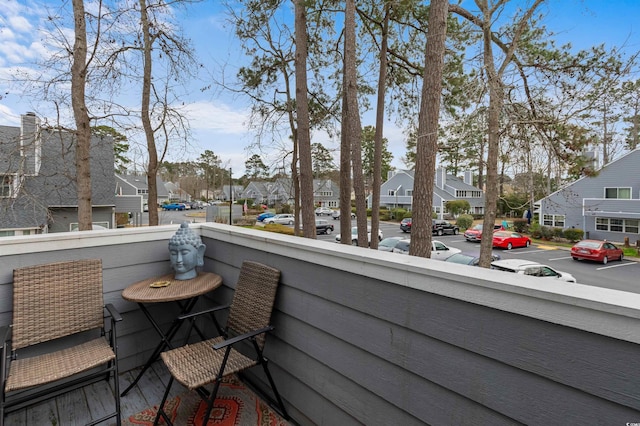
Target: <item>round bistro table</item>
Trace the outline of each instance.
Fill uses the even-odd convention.
[[[199,272],[197,277],[187,280],[176,280],[173,273],[162,276],[149,278],[130,285],[122,293],[123,299],[137,303],[154,328],[160,336],[160,341],[136,378],[120,395],[124,397],[137,383],[145,372],[166,348],[173,349],[171,341],[179,330],[184,320],[183,316],[191,312],[200,297],[220,287],[222,283],[222,277],[214,273],[208,272]],[[180,308],[180,312],[173,320],[168,330],[164,332],[148,310],[147,305],[165,302],[176,303]],[[193,326],[203,340],[205,336],[192,321]],[[192,333],[190,328],[187,338]]]

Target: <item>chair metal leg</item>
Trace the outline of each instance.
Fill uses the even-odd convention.
[[[287,412],[283,402],[268,368],[268,359],[263,356],[262,352],[257,344],[256,340],[253,340],[254,347],[256,350],[259,362],[262,366],[265,374],[275,395],[276,399],[281,411],[280,415],[281,414],[285,420],[289,420],[289,416]]]
[[[116,408],[116,422],[117,426],[121,426],[121,406],[119,388],[119,370],[118,368],[117,357],[114,361],[114,372],[113,370],[114,378],[114,397]]]
[[[203,418],[202,426],[206,426],[208,422],[209,418],[214,407],[215,401],[220,384],[221,380],[220,375],[216,380],[212,391],[207,401],[208,406],[204,417]]]
[[[156,426],[159,424],[159,420],[161,416],[167,423],[167,425],[172,425],[172,423],[168,416],[164,411],[164,407],[174,380],[173,376],[171,376],[161,402],[158,408],[158,412],[154,421],[154,426]]]

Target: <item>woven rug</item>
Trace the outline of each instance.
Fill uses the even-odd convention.
[[[236,377],[231,377],[224,380],[219,389],[207,426],[251,426],[255,425],[264,426],[289,426],[288,422],[283,419],[264,402],[260,399]],[[206,404],[200,398],[194,390],[167,400],[165,408],[175,426],[202,426],[202,419],[206,411]],[[153,425],[154,420],[157,413],[157,406],[146,409],[123,420],[123,425],[131,426],[136,425]],[[164,420],[160,419],[160,424],[165,424]]]

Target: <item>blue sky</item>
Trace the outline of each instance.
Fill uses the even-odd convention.
[[[276,163],[277,150],[257,152],[248,148],[254,140],[254,136],[246,130],[248,107],[246,100],[236,98],[217,90],[203,91],[197,90],[206,83],[196,81],[183,100],[190,118],[193,135],[193,145],[185,151],[176,152],[172,161],[183,161],[196,158],[207,148],[218,155],[227,167],[232,167],[236,177],[244,173],[244,161],[254,153],[260,153],[268,164]],[[624,46],[627,53],[634,53],[640,49],[640,0],[552,0],[539,11],[546,13],[545,24],[557,34],[557,39],[563,43],[571,42],[577,50],[604,43],[608,46]],[[41,4],[61,4],[53,0],[0,0],[0,125],[18,125],[20,114],[29,111],[52,111],[45,105],[37,105],[7,84],[15,67],[30,67],[46,53],[36,31],[43,17]],[[225,75],[232,76],[244,59],[233,35],[233,29],[225,25],[226,16],[220,2],[208,0],[181,14],[187,36],[193,40],[198,56],[214,74],[220,75],[221,64],[225,64]],[[405,167],[399,159],[405,154],[404,138],[401,130],[386,123],[385,136],[389,141],[389,147],[395,158],[392,165],[399,168]],[[321,142],[330,149],[338,149],[339,140],[330,141],[323,135],[317,135],[314,141]],[[372,115],[365,115],[362,125],[374,124]],[[463,6],[472,5],[471,0],[464,0]],[[525,4],[529,2],[517,0],[514,4]]]

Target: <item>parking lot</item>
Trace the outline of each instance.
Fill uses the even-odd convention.
[[[572,259],[567,249],[563,249],[553,246],[535,244],[527,248],[521,248],[509,250],[493,249],[502,259],[517,258],[529,260],[548,265],[557,270],[568,272],[576,278],[578,283],[636,293],[640,293],[640,281],[636,278],[640,272],[640,261],[625,259],[621,262],[614,261],[604,264],[585,261],[576,261]],[[480,244],[466,241],[463,236],[459,235],[445,235],[433,238],[441,241],[447,245],[460,249],[464,253],[473,253],[478,254],[480,250]],[[401,232],[398,223],[390,222],[381,222],[380,227],[385,237],[398,236],[410,238],[411,234]],[[335,232],[331,235],[317,235],[318,240],[335,241],[335,234],[339,233],[339,221],[335,220]],[[461,266],[452,264],[452,268]],[[558,282],[559,285],[567,284]],[[351,223],[355,226],[355,220]]]
[[[613,261],[606,265],[584,261],[574,261],[569,254],[568,250],[552,246],[535,244],[527,248],[521,248],[509,250],[494,249],[503,259],[518,258],[529,260],[548,265],[557,270],[568,272],[576,278],[578,283],[636,293],[640,293],[640,283],[637,278],[640,273],[640,262],[624,258],[623,262]],[[460,235],[445,235],[433,238],[441,241],[447,245],[460,249],[464,253],[479,254],[480,244],[465,241],[464,236]],[[191,218],[186,215],[190,212],[178,211],[160,213],[161,224],[176,223],[186,220],[198,222],[203,222],[205,218]],[[404,233],[400,230],[399,223],[393,222],[380,222],[380,229],[385,237],[400,236],[410,239],[411,233]],[[340,220],[334,220],[329,216],[316,216],[325,219],[334,225],[334,231],[329,235],[317,235],[317,239],[335,244],[335,236],[340,233]],[[461,267],[461,265],[451,264],[451,267]],[[352,222],[352,226],[356,225],[355,218]],[[567,285],[559,282],[558,285]]]

